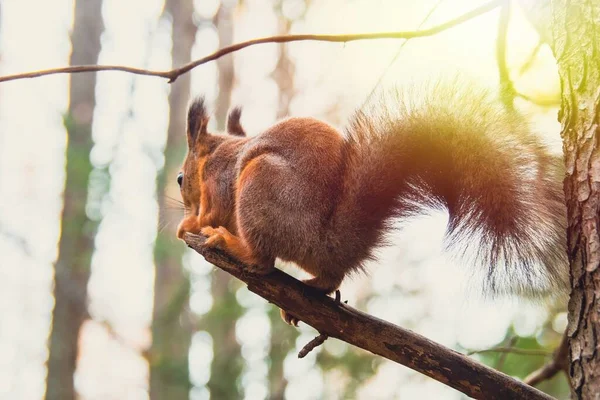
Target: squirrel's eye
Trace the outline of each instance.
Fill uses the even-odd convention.
[[[183,180],[183,172],[180,172],[177,177],[177,182],[180,187],[181,187]]]

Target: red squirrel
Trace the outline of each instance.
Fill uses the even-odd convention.
[[[247,265],[251,272],[265,274],[273,269],[276,258],[292,262],[315,277],[303,282],[327,294],[336,290],[347,275],[362,270],[366,260],[373,259],[373,250],[383,244],[393,219],[410,217],[428,208],[445,208],[450,215],[446,235],[448,246],[461,254],[474,254],[474,265],[485,277],[481,292],[487,295],[502,294],[539,295],[564,293],[568,285],[568,266],[566,256],[566,209],[562,188],[563,161],[551,155],[521,117],[506,111],[483,90],[454,88],[444,89],[438,86],[418,104],[412,103],[397,91],[389,98],[356,111],[342,133],[331,125],[313,118],[290,118],[280,121],[257,136],[247,137],[240,123],[241,109],[236,108],[229,115],[226,135],[207,132],[209,118],[203,98],[198,98],[189,106],[187,126],[188,153],[178,177],[186,213],[176,232],[180,239],[186,232],[207,235],[206,246],[220,248]],[[299,321],[282,311],[285,321],[295,325]]]

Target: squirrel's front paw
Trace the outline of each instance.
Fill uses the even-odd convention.
[[[201,233],[207,237],[204,246],[211,248],[217,248],[222,250],[243,263],[246,271],[261,275],[267,274],[275,270],[273,262],[259,262],[245,242],[238,237],[232,234],[224,227],[221,226],[217,228],[209,227],[205,227],[201,229]]]
[[[226,236],[231,235],[227,229],[223,227],[214,228],[212,227],[205,227],[200,230],[202,234],[207,237],[206,242],[205,240],[204,246],[208,247],[215,248],[225,249],[226,243]]]

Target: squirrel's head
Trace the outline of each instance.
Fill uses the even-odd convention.
[[[221,135],[213,134],[208,132],[209,115],[207,111],[203,97],[198,97],[189,106],[187,118],[187,136],[188,152],[181,169],[176,178],[182,195],[185,211],[185,215],[177,230],[177,236],[182,239],[185,232],[198,233],[207,221],[202,221],[201,217],[214,211],[210,207],[215,206],[214,201],[208,200],[209,192],[206,187],[214,181],[222,181],[221,176],[209,176],[214,167],[207,174],[207,164],[216,164],[210,157],[215,153],[220,153],[212,158],[221,160],[229,155],[216,150],[220,147],[225,149],[229,146],[220,146],[227,142],[239,142],[239,139],[246,136],[245,132],[240,123],[241,115],[241,108],[237,107],[230,111],[227,124],[227,135]]]

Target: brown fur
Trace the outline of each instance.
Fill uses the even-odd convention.
[[[328,293],[336,290],[347,275],[363,268],[363,264],[381,244],[393,218],[405,218],[427,207],[446,208],[450,216],[447,236],[449,243],[462,254],[473,253],[484,276],[483,292],[488,293],[540,294],[564,290],[567,282],[564,233],[565,211],[560,182],[560,161],[550,156],[522,120],[501,110],[483,93],[450,90],[445,92],[438,89],[418,107],[400,96],[375,105],[372,111],[359,111],[351,120],[345,136],[328,124],[311,118],[292,118],[281,121],[257,136],[247,139],[239,122],[240,110],[231,114],[228,129],[234,135],[213,135],[206,132],[207,117],[202,99],[192,103],[188,117],[189,152],[183,167],[182,196],[189,213],[180,224],[178,234],[181,239],[184,232],[203,233],[209,236],[207,244],[220,247],[251,266],[254,272],[265,273],[272,269],[276,258],[293,262],[314,276],[307,284]]]

